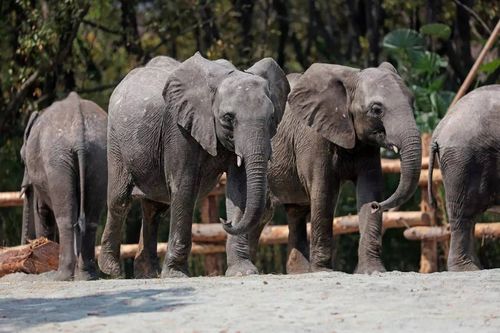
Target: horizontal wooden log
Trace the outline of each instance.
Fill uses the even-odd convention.
[[[449,226],[417,226],[408,229],[404,231],[404,236],[409,240],[417,240],[421,241],[428,240],[442,241],[446,240],[450,238],[450,233]],[[500,222],[493,222],[491,223],[477,223],[475,226],[475,238],[500,238]]]
[[[7,207],[22,206],[23,204],[23,200],[21,197],[21,193],[19,192],[0,192],[0,207]]]
[[[23,200],[20,196],[20,192],[0,192],[0,207],[6,207],[23,206]],[[396,159],[382,159],[381,161],[383,173],[400,173],[400,160]],[[221,177],[217,186],[211,191],[209,195],[220,196],[225,194],[226,174],[224,173]],[[422,171],[420,177],[419,183],[422,187],[427,184],[428,164],[428,158],[424,157],[422,160]],[[433,178],[434,182],[441,182],[442,178],[440,170],[436,168]]]
[[[431,220],[427,213],[417,212],[387,212],[383,214],[383,226],[385,229],[406,227],[429,225]],[[194,242],[203,243],[210,243],[225,242],[227,235],[220,224],[193,224],[192,233],[192,238]],[[287,243],[288,237],[288,226],[284,225],[278,226],[266,226],[261,235],[260,244],[283,244]],[[359,222],[357,214],[349,216],[338,217],[334,219],[333,224],[334,233],[335,235],[359,232]],[[308,223],[308,233],[311,226]]]
[[[428,170],[421,170],[421,172],[419,180],[419,186],[427,186],[428,178]],[[442,177],[441,170],[437,169],[434,169],[433,174],[433,183],[441,183],[442,181]],[[426,192],[425,195],[427,195]]]
[[[382,172],[385,173],[400,173],[401,169],[400,159],[392,159],[382,158],[381,160]],[[429,163],[429,158],[427,157],[423,157],[422,160],[421,169],[425,170],[428,169]]]
[[[206,255],[208,254],[225,253],[225,246],[222,244],[201,244],[193,243],[192,245],[191,254],[202,254]],[[139,248],[138,244],[122,244],[120,250],[120,255],[121,259],[134,258]],[[158,255],[163,256],[166,254],[167,248],[167,243],[158,243],[157,247]],[[96,259],[99,255],[101,247],[97,245],[96,249]]]
[[[30,274],[36,274],[58,269],[59,245],[43,237],[32,241],[28,244],[14,247],[4,248],[0,248],[0,277],[7,274],[19,272],[22,272]]]

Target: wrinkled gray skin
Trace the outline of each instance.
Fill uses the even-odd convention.
[[[50,276],[56,280],[70,280],[74,278],[87,280],[97,278],[95,262],[95,235],[100,216],[105,206],[107,179],[106,140],[107,115],[99,106],[92,102],[79,97],[76,93],[72,92],[66,99],[56,102],[40,113],[32,113],[24,134],[24,142],[20,153],[25,166],[25,172],[22,187],[25,196],[24,201],[22,235],[22,244],[26,243],[28,239],[44,236],[53,239],[57,228],[60,246],[59,267],[56,273]]]
[[[291,90],[284,116],[272,141],[273,159],[269,166],[268,180],[271,192],[272,202],[278,202],[284,205],[287,215],[289,229],[287,273],[328,270],[332,269],[332,252],[333,246],[332,221],[340,187],[344,181],[350,180],[356,183],[358,211],[364,204],[372,202],[370,212],[363,210],[359,259],[357,272],[366,273],[385,270],[380,257],[382,211],[401,205],[410,198],[416,189],[420,173],[421,153],[420,135],[413,116],[411,95],[392,65],[383,62],[379,67],[360,70],[342,66],[326,64],[314,64],[303,74],[288,74]],[[398,187],[391,197],[381,203],[383,186],[380,157],[380,146],[399,151],[401,158],[401,177]],[[240,261],[254,257],[260,232],[266,221],[259,228],[246,236],[230,237],[227,244],[228,264],[227,275],[241,274],[233,268]],[[311,222],[311,238],[309,247],[307,241],[306,222],[309,218]],[[272,214],[266,212],[265,217],[270,218]]]
[[[446,207],[451,231],[451,239],[447,265],[449,271],[460,271],[477,270],[481,267],[474,248],[474,218],[491,206],[500,204],[500,85],[491,85],[476,89],[459,100],[449,111],[436,128],[433,134],[430,152],[429,178],[428,189],[431,203],[435,203],[432,193],[432,173],[435,156],[439,159],[445,190]]]
[[[210,61],[197,54],[181,63],[167,57],[155,58],[145,67],[132,70],[111,95],[109,106],[108,146],[108,218],[103,235],[99,266],[104,273],[114,276],[120,276],[119,253],[122,225],[127,215],[132,197],[141,198],[143,202],[143,223],[141,251],[135,268],[142,271],[135,276],[154,276],[157,223],[152,222],[157,213],[170,207],[170,220],[169,245],[162,269],[162,277],[175,277],[188,275],[187,258],[191,248],[191,232],[193,212],[196,201],[206,195],[216,184],[221,174],[227,171],[227,185],[226,195],[229,208],[237,205],[244,214],[236,215],[228,208],[228,221],[222,227],[231,234],[247,233],[258,225],[265,207],[267,164],[271,154],[271,139],[283,114],[289,87],[285,74],[271,58],[261,60],[245,72],[239,71],[227,61]],[[237,167],[237,160],[241,160],[241,165]]]

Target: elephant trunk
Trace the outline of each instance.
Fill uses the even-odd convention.
[[[228,171],[228,183],[226,189],[226,206],[228,214],[228,221],[223,223],[223,227],[225,231],[232,235],[238,235],[247,233],[259,224],[261,218],[265,208],[267,184],[267,159],[266,149],[256,149],[263,146],[257,144],[250,154],[243,154],[242,159],[239,156],[238,160],[242,162],[240,166],[233,162]]]
[[[418,185],[421,168],[421,158],[422,152],[420,134],[416,128],[399,140],[400,144],[396,144],[400,150],[401,166],[401,174],[399,183],[395,192],[387,199],[379,204],[379,207],[373,207],[376,209],[387,210],[391,208],[399,206],[406,202],[414,193]]]

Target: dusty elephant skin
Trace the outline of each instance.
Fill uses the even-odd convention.
[[[341,182],[350,180],[356,183],[358,211],[364,203],[374,202],[374,211],[383,211],[402,204],[412,196],[417,187],[420,173],[421,155],[420,135],[413,116],[412,96],[392,65],[383,62],[379,67],[360,70],[344,66],[325,64],[314,64],[303,74],[288,74],[291,89],[285,113],[272,142],[273,158],[269,168],[268,179],[272,200],[284,205],[287,215],[289,230],[287,271],[293,273],[327,270],[332,269],[332,251],[333,247],[332,220]],[[362,237],[359,246],[360,261],[357,270],[363,272],[384,271],[380,256],[380,228],[382,213],[370,215],[363,215],[370,221],[361,221],[361,225],[372,224],[361,229]],[[380,157],[380,146],[392,149],[401,156],[401,178],[397,189],[389,198],[381,202],[383,186]],[[259,234],[267,221],[264,220],[258,229],[245,236],[230,237],[227,246],[228,257],[245,257],[255,252]],[[306,228],[308,216],[311,222],[311,239],[308,247]],[[228,261],[228,272],[232,272],[231,266],[232,262]]]
[[[142,199],[143,221],[140,251],[137,257],[136,276],[149,277],[155,275],[157,223],[153,222],[157,213],[170,207],[169,247],[162,268],[162,277],[176,277],[188,275],[187,258],[191,248],[191,232],[193,212],[196,201],[211,190],[223,172],[227,172],[227,201],[228,221],[223,224],[225,230],[232,234],[246,233],[257,226],[265,209],[267,164],[271,154],[271,140],[284,111],[289,85],[283,72],[271,58],[262,59],[244,73],[225,60],[209,61],[197,53],[182,63],[167,57],[156,57],[144,67],[135,69],[114,89],[109,104],[108,147],[108,217],[103,235],[99,266],[103,272],[112,276],[121,276],[119,257],[122,224],[126,218],[133,197]],[[249,260],[243,260],[236,264],[241,272],[254,274],[257,270]]]
[[[70,280],[74,278],[88,280],[97,278],[95,263],[95,235],[100,216],[104,209],[107,180],[106,137],[107,117],[105,112],[95,103],[81,98],[73,91],[66,99],[56,102],[40,113],[32,113],[25,131],[21,155],[26,168],[21,190],[25,195],[23,213],[22,240],[23,245],[29,239],[43,236],[53,239],[57,228],[60,243],[59,268],[51,277],[56,280]]]
[[[437,126],[433,134],[430,151],[429,180],[428,187],[431,202],[435,202],[432,192],[432,173],[435,156],[439,159],[446,195],[446,206],[451,232],[451,239],[447,265],[449,270],[456,271],[476,270],[481,268],[474,247],[474,218],[491,206],[500,204],[500,85],[491,85],[476,89],[459,100]]]

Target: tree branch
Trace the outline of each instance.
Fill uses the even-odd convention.
[[[108,33],[117,35],[122,36],[124,35],[124,32],[117,30],[112,29],[98,23],[94,22],[85,19],[81,22],[83,23],[90,26],[98,29]]]
[[[484,30],[485,29],[491,36],[492,31],[488,26],[479,16],[479,15],[468,6],[462,3],[461,1],[457,0],[453,0],[457,5],[461,7],[471,15],[474,19],[480,23]]]

